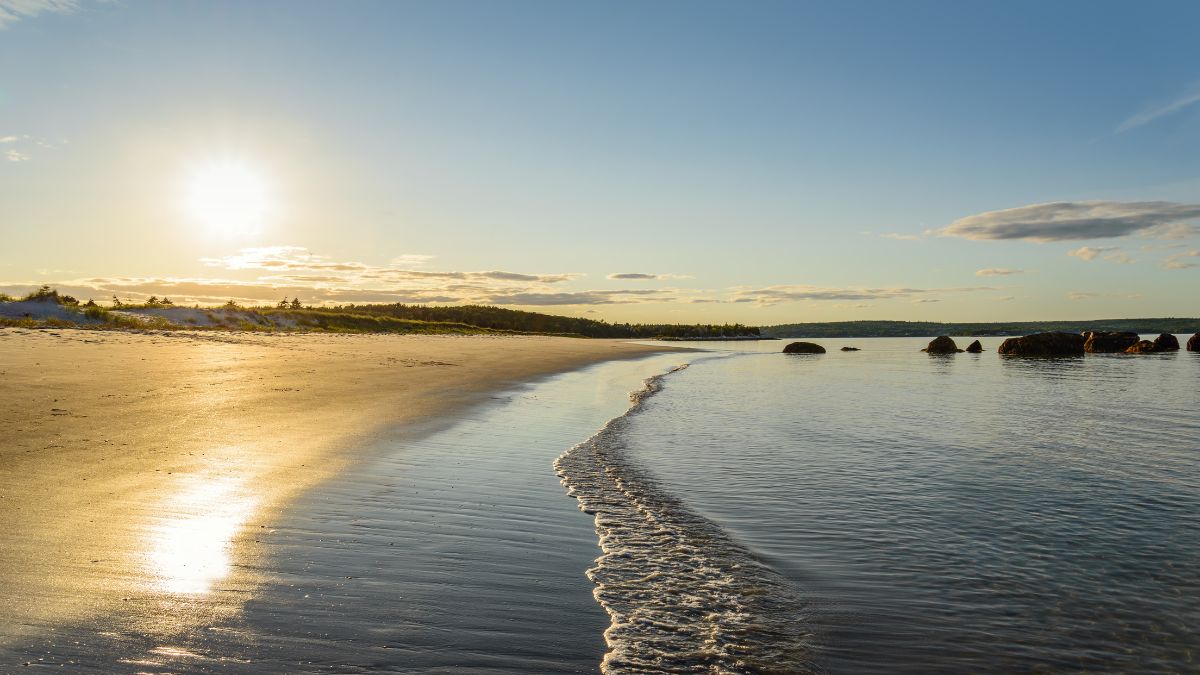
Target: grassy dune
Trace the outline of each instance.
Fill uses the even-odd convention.
[[[47,286],[18,299],[0,294],[0,326],[41,328],[273,331],[353,333],[456,334],[526,334],[605,338],[726,337],[758,335],[758,328],[739,325],[612,324],[596,320],[543,314],[488,306],[434,306],[391,304],[330,307],[303,307],[297,302],[264,307],[244,307],[231,302],[218,307],[181,306],[155,298],[142,304],[116,303],[107,307],[66,296]]]

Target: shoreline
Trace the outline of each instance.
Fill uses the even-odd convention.
[[[301,669],[444,671],[448,669],[517,672],[593,672],[606,652],[607,617],[585,572],[600,553],[592,517],[580,511],[553,469],[553,459],[629,408],[629,393],[649,375],[679,361],[669,352],[600,363],[515,385],[467,409],[450,424],[400,429],[379,441],[379,451],[300,497],[268,538],[274,554],[265,584],[235,626],[251,636],[269,671],[282,651],[306,664]],[[195,646],[207,657],[234,652],[241,640],[217,638]]]
[[[62,624],[78,625],[102,617],[121,616],[131,630],[168,637],[236,613],[253,588],[252,571],[260,548],[253,535],[296,498],[370,453],[373,440],[398,433],[429,434],[453,424],[467,409],[516,386],[598,363],[677,350],[623,341],[523,336],[458,336],[187,334],[158,335],[9,329],[0,332],[0,464],[0,521],[10,542],[0,554],[0,602],[12,609],[0,627],[0,648],[12,648]]]

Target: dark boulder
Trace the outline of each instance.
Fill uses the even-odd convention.
[[[1079,334],[1060,332],[1048,332],[1007,339],[999,346],[998,352],[1003,355],[1024,356],[1074,356],[1084,354],[1085,337]]]
[[[793,342],[784,347],[783,353],[788,354],[821,354],[826,353],[825,348],[815,343],[805,342]]]
[[[1187,341],[1186,346],[1186,350],[1193,352],[1200,352],[1200,333],[1196,333]]]
[[[861,350],[859,348],[847,346],[841,347],[841,351],[846,352],[857,351]]]
[[[983,348],[981,344],[978,340],[975,340],[967,347],[965,351],[969,353],[983,353]]]
[[[1165,333],[1161,334],[1153,341],[1155,345],[1155,351],[1161,352],[1168,351],[1178,351],[1180,347],[1178,340],[1173,334]]]
[[[957,348],[957,346],[953,339],[948,336],[939,336],[930,342],[926,348],[921,350],[930,354],[951,354],[963,351]]]
[[[1156,351],[1156,346],[1154,342],[1147,340],[1140,340],[1126,349],[1126,353],[1151,353]]]
[[[1084,350],[1089,353],[1119,353],[1124,352],[1131,346],[1138,342],[1140,338],[1136,332],[1090,331],[1083,334],[1085,339]]]

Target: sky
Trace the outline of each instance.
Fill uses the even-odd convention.
[[[600,2],[357,2],[0,0],[0,291],[17,294],[48,283],[82,298],[140,300],[154,294],[185,303],[270,302],[293,296],[311,304],[375,302],[480,303],[615,321],[772,324],[867,319],[989,321],[1200,315],[1200,41],[1200,4],[1189,2]]]

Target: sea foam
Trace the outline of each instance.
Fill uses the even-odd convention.
[[[805,604],[794,587],[729,537],[717,525],[688,509],[680,500],[667,493],[629,458],[623,434],[633,417],[643,409],[647,400],[662,389],[665,377],[687,365],[646,380],[644,388],[631,394],[632,407],[622,416],[611,420],[599,433],[560,456],[554,465],[569,495],[577,499],[582,510],[593,515],[602,553],[587,574],[595,584],[594,595],[610,616],[611,624],[604,634],[609,648],[600,667],[606,673],[646,672],[695,673],[748,672],[814,672],[811,626],[806,620]]]

